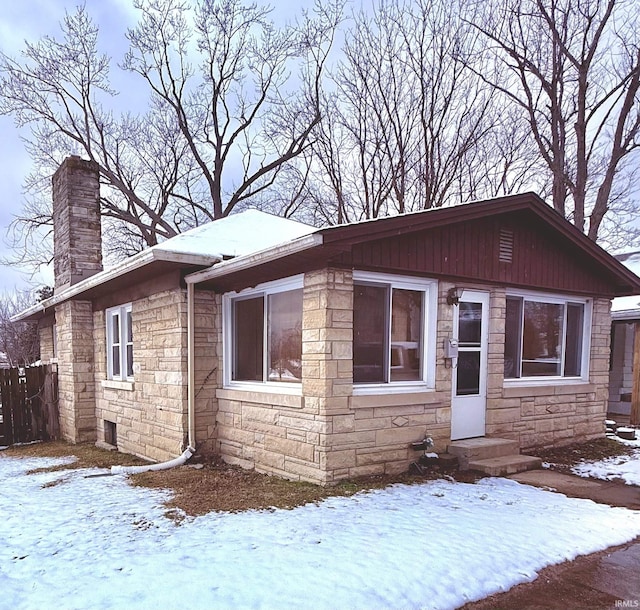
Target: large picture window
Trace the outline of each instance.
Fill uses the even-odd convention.
[[[355,384],[375,384],[425,382],[427,369],[425,361],[425,344],[428,297],[431,284],[411,279],[378,279],[374,275],[354,274],[353,350],[353,376]]]
[[[246,382],[269,382],[300,383],[302,376],[301,364],[302,354],[302,311],[303,293],[302,288],[296,288],[291,284],[276,284],[230,298],[229,304],[231,324],[230,334],[231,342],[231,381]]]
[[[107,358],[107,378],[113,380],[133,380],[133,342],[132,309],[131,303],[106,310]]]
[[[505,379],[545,377],[583,377],[586,371],[587,341],[588,333],[586,327],[588,319],[586,302],[548,297],[526,296],[507,296],[506,305],[505,336]]]

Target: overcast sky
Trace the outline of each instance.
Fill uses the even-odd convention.
[[[24,2],[16,1],[3,3],[0,19],[0,48],[8,55],[17,56],[26,41],[35,42],[45,35],[60,36],[59,23],[64,19],[65,11],[73,12],[79,3],[73,0],[28,0]],[[0,116],[0,223],[0,259],[11,255],[7,233],[14,216],[20,213],[23,201],[22,184],[30,169],[30,162],[11,117]],[[100,26],[99,43],[102,50],[110,55],[115,63],[120,61],[126,49],[125,34],[127,27],[132,27],[137,19],[132,0],[86,0],[85,4],[92,19]],[[12,267],[0,266],[0,294],[18,288],[29,288],[29,276]],[[37,285],[53,282],[52,274],[37,275],[32,281]]]
[[[73,13],[78,5],[83,3],[79,0],[16,0],[3,3],[0,19],[0,49],[7,55],[17,58],[26,41],[35,42],[47,34],[60,39],[60,23],[64,18],[66,12]],[[12,118],[0,116],[0,177],[2,188],[0,192],[0,260],[11,256],[9,228],[14,217],[20,214],[24,200],[22,193],[22,184],[31,167],[29,159]],[[133,8],[133,0],[85,0],[84,4],[91,18],[99,27],[98,44],[100,51],[108,54],[111,58],[111,84],[116,90],[127,91],[127,95],[118,98],[122,104],[131,103],[131,84],[136,82],[136,77],[118,70],[117,65],[122,59],[128,46],[125,35],[128,28],[135,27],[140,12]],[[49,269],[31,278],[28,273],[21,273],[14,267],[0,265],[0,295],[18,289],[25,289],[53,284],[53,274]],[[311,7],[314,0],[273,0],[265,3],[275,7],[272,15],[275,20],[289,20],[298,15],[302,6]]]

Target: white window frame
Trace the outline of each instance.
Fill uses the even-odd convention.
[[[353,395],[373,395],[430,391],[435,389],[436,354],[437,340],[437,315],[438,281],[433,279],[354,270],[353,275],[353,283],[363,283],[390,287],[392,289],[401,289],[422,292],[423,296],[421,358],[422,378],[415,381],[393,381],[377,383],[354,383],[353,390]],[[391,325],[390,320],[386,332],[391,333]]]
[[[223,294],[223,361],[224,367],[223,378],[224,388],[252,391],[258,391],[297,395],[302,395],[302,383],[273,381],[266,380],[260,381],[232,380],[234,349],[233,302],[238,299],[251,298],[263,296],[266,304],[268,295],[302,289],[304,285],[304,276],[300,274],[284,279],[265,283],[237,292]],[[263,340],[263,356],[265,363],[269,357],[267,341],[267,306],[264,310],[265,318]]]
[[[133,381],[134,377],[133,374],[127,376],[127,346],[130,345],[133,349],[133,342],[128,342],[128,330],[127,321],[129,317],[127,314],[132,312],[132,304],[129,303],[110,308],[105,311],[106,325],[107,372],[107,379],[118,381]],[[113,330],[114,318],[117,316],[120,320],[120,327],[119,340],[120,370],[119,374],[114,374],[113,351],[114,344],[113,339]],[[133,338],[133,332],[131,334]]]
[[[565,294],[560,295],[549,293],[521,290],[507,290],[505,297],[505,307],[507,298],[512,297],[521,298],[527,301],[532,301],[565,305],[565,330],[566,326],[567,304],[584,304],[583,327],[583,335],[581,359],[581,376],[566,376],[562,375],[552,376],[534,376],[514,378],[504,378],[504,386],[533,386],[582,384],[589,381],[590,371],[590,363],[593,299]],[[563,337],[563,345],[561,359],[561,366],[564,367],[565,357],[566,333]],[[506,327],[505,329],[505,343],[506,341]]]

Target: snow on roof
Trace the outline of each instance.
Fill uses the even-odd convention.
[[[315,232],[317,228],[309,225],[253,209],[245,211],[202,225],[178,235],[153,247],[152,249],[183,254],[207,255],[223,258],[240,256],[260,251],[298,238]]]
[[[612,300],[612,305],[611,309],[612,313],[619,312],[628,312],[636,310],[640,311],[640,295],[631,295],[633,296],[618,297]],[[637,275],[640,275],[640,250],[617,255],[615,256],[624,266]]]

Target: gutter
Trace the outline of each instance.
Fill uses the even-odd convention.
[[[633,320],[640,321],[640,309],[633,309],[629,310],[620,310],[611,312],[612,321]]]
[[[9,319],[13,322],[17,322],[44,311],[109,281],[113,280],[130,272],[145,266],[153,262],[168,262],[201,265],[212,265],[219,261],[222,257],[209,255],[184,254],[160,249],[155,250],[151,248],[127,259],[115,267],[97,273],[73,285],[59,293],[26,309]]]
[[[199,283],[251,268],[258,265],[269,262],[319,246],[324,242],[323,235],[319,233],[312,233],[281,245],[270,248],[251,254],[220,262],[209,268],[189,274],[184,278],[187,285]]]

